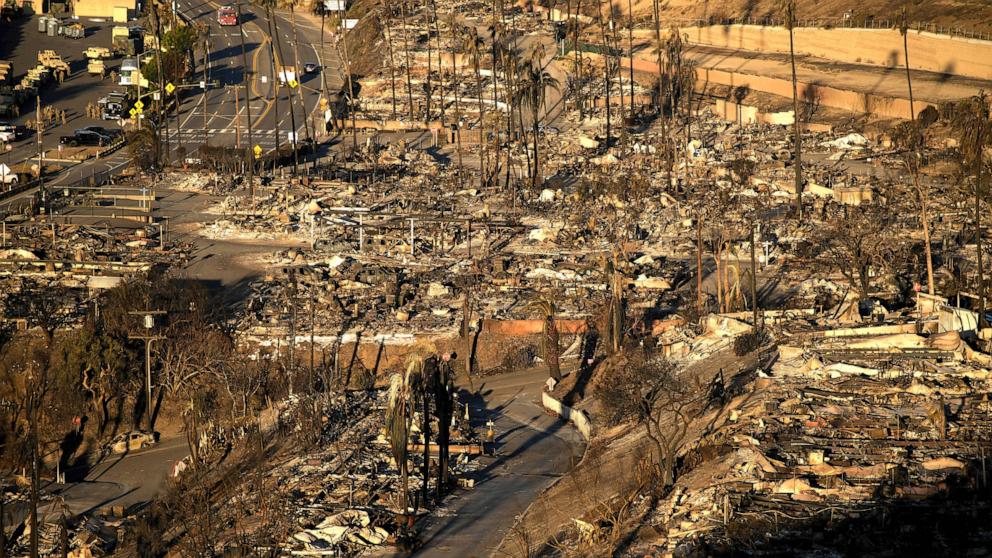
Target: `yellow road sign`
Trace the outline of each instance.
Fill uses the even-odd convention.
[[[132,108],[133,109],[130,109],[129,113],[132,118],[138,113],[136,109]]]
[[[170,81],[165,87],[165,89],[168,94],[172,94],[175,90],[176,88]]]
[[[288,85],[292,88],[296,88],[299,84],[295,79],[291,79],[290,81],[289,79]]]
[[[144,103],[140,100],[138,100],[138,101],[134,103],[134,108],[138,110],[139,112],[143,109],[144,105]]]
[[[253,149],[255,155],[258,156],[262,153],[262,149],[260,145],[255,145]]]

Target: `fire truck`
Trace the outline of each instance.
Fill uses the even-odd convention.
[[[230,5],[226,5],[219,8],[217,12],[218,22],[221,26],[234,26],[238,25],[238,18],[236,8]]]

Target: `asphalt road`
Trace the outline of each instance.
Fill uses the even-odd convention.
[[[166,487],[173,465],[188,455],[188,444],[183,436],[164,439],[153,447],[125,454],[109,456],[92,468],[83,481],[60,486],[52,486],[50,491],[64,497],[67,505],[74,514],[87,513],[106,506],[129,506],[150,501]]]
[[[242,5],[242,26],[219,26],[215,15],[220,3],[195,0],[179,0],[179,10],[188,20],[210,26],[211,53],[205,64],[198,59],[198,72],[193,81],[217,82],[218,86],[204,91],[197,87],[192,90],[198,93],[187,97],[180,112],[178,131],[175,116],[170,121],[169,143],[174,150],[181,144],[190,152],[192,146],[203,144],[230,146],[260,146],[265,153],[280,145],[289,145],[294,128],[298,140],[311,137],[318,141],[326,138],[319,102],[325,85],[328,91],[339,90],[343,82],[339,73],[340,62],[332,34],[325,28],[322,42],[319,22],[306,13],[296,13],[295,35],[292,14],[283,10],[274,11],[271,21],[263,9],[247,4]],[[322,72],[298,75],[299,87],[277,86],[278,76],[277,67],[295,66],[301,70],[305,63],[314,63],[323,67]],[[250,105],[245,104],[245,78],[247,82]],[[251,115],[251,138],[248,129],[249,108]]]
[[[263,9],[246,4],[242,6],[242,26],[220,26],[215,15],[219,3],[194,0],[181,0],[176,6],[188,21],[205,24],[210,30],[210,53],[206,60],[196,59],[196,73],[185,83],[176,84],[186,92],[179,111],[168,118],[165,142],[173,162],[184,154],[194,157],[199,145],[260,147],[264,153],[292,144],[292,133],[299,142],[309,137],[319,142],[329,138],[324,129],[320,99],[340,90],[344,82],[334,34],[325,27],[322,31],[320,19],[304,12],[293,15],[284,10],[274,10],[271,22]],[[15,79],[35,64],[38,50],[52,48],[71,65],[72,73],[62,84],[50,83],[40,91],[42,106],[53,106],[66,112],[66,123],[44,131],[42,144],[46,162],[60,158],[59,137],[87,125],[114,127],[115,123],[86,117],[86,106],[111,91],[124,89],[107,80],[87,74],[83,51],[89,46],[109,46],[111,23],[98,19],[82,19],[88,33],[85,39],[52,38],[36,31],[37,17],[25,17],[5,25],[0,37],[0,58],[14,61]],[[92,159],[72,166],[47,180],[54,186],[63,186],[88,176],[124,168],[126,149],[105,160]],[[0,161],[12,166],[20,162],[35,163],[38,157],[38,137],[32,132],[12,145],[10,151],[0,151]],[[277,67],[294,65],[301,69],[308,61],[323,67],[319,73],[300,74],[298,87],[276,86]],[[31,200],[37,190],[0,201],[0,212],[17,211]],[[24,106],[20,117],[7,120],[22,125],[35,116],[31,107]],[[119,67],[120,58],[108,62],[108,72]],[[248,80],[249,103],[245,103],[244,79]],[[199,87],[201,80],[211,84],[206,90]]]
[[[476,480],[475,488],[458,490],[446,500],[442,508],[419,525],[423,547],[413,555],[420,558],[479,558],[493,556],[500,543],[513,526],[518,515],[524,512],[538,494],[568,472],[581,457],[584,450],[584,440],[573,427],[545,412],[541,403],[541,390],[548,376],[544,369],[525,370],[474,380],[482,397],[471,409],[482,422],[493,420],[497,443],[496,455],[480,457],[481,470],[468,476]],[[395,558],[407,555],[391,549],[383,549],[372,556]]]

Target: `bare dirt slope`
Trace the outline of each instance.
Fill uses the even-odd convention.
[[[660,0],[664,18],[709,19],[719,20],[735,18],[782,18],[781,0]],[[978,32],[992,32],[992,4],[986,0],[910,0],[912,6],[910,13],[910,20],[948,27],[957,27]],[[840,19],[849,13],[853,20],[859,22],[872,19],[879,21],[890,21],[898,19],[905,0],[875,0],[868,2],[857,0],[797,0],[797,17],[801,19],[813,18]],[[632,0],[630,4],[635,15],[649,17],[652,13],[653,0]],[[629,0],[614,0],[614,5],[623,13],[627,13]],[[564,8],[566,1],[559,1],[559,8]]]

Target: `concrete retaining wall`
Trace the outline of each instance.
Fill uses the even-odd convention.
[[[904,67],[903,39],[898,30],[837,28],[833,29],[809,28],[797,28],[793,31],[796,54],[804,54],[835,61],[876,65],[888,67]],[[983,79],[992,79],[992,41],[963,38],[911,30],[907,36],[911,68]],[[679,29],[691,43],[762,52],[789,53],[789,32],[783,27],[770,27],[747,25],[687,27]]]
[[[537,319],[498,320],[486,319],[483,323],[483,333],[514,337],[541,334],[542,333],[544,320]],[[557,328],[561,334],[575,334],[584,332],[589,324],[586,320],[575,320],[555,319]]]
[[[910,119],[909,99],[887,97],[864,92],[840,89],[812,83],[798,82],[798,93],[801,99],[817,99],[820,106],[836,108],[857,113],[868,113],[880,117]],[[702,91],[708,86],[719,85],[734,87],[742,87],[791,99],[792,95],[792,80],[699,67],[696,70],[697,90]],[[650,83],[659,70],[655,61],[635,57],[633,61],[634,70],[641,74],[641,78]],[[603,56],[593,53],[583,53],[593,64],[601,65]],[[915,105],[917,113],[932,104],[917,100]],[[629,67],[631,59],[621,56],[620,63],[623,68]]]
[[[592,423],[583,411],[572,409],[556,399],[547,392],[542,392],[542,403],[544,408],[557,414],[564,420],[571,422],[587,441],[591,439],[592,435]]]

